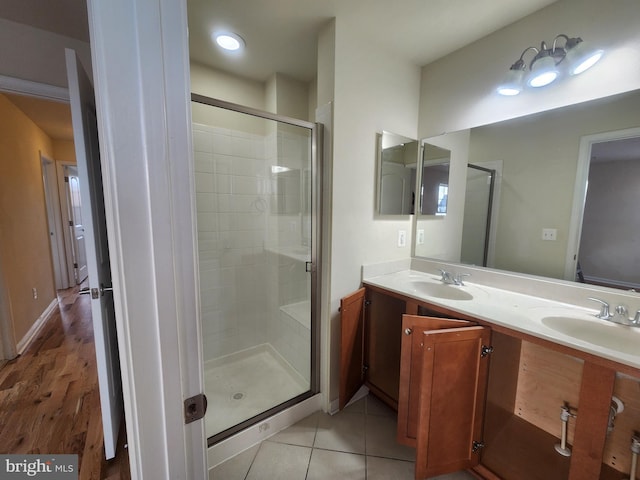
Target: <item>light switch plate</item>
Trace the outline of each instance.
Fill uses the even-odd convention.
[[[406,231],[404,230],[399,230],[398,233],[398,247],[406,247]]]
[[[425,234],[424,229],[419,229],[417,232],[417,244],[420,245],[424,244],[425,236],[424,236]]]

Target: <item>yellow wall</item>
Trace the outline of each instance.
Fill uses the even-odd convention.
[[[53,157],[56,162],[69,163],[76,163],[75,148],[73,140],[63,140],[53,139]]]
[[[0,93],[0,260],[8,296],[15,343],[21,340],[55,297],[55,290],[44,197],[40,153],[50,158],[54,157],[53,145],[50,138],[4,96]],[[32,288],[37,288],[38,298],[33,299]]]

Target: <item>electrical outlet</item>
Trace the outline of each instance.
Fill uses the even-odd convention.
[[[551,228],[543,228],[542,233],[542,239],[546,241],[553,241],[557,240],[557,229]]]
[[[37,299],[38,297],[38,295],[37,288],[33,287],[35,288],[32,288],[32,293],[33,299]]]
[[[398,233],[398,247],[405,247],[406,245],[406,231],[404,230],[399,230]]]
[[[425,236],[425,234],[424,229],[419,229],[417,232],[417,244],[420,245],[424,244]]]

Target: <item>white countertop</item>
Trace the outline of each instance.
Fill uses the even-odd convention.
[[[405,296],[433,304],[507,328],[633,367],[640,369],[640,328],[621,325],[596,318],[599,309],[594,301],[594,308],[590,309],[570,304],[466,281],[464,286],[445,285],[438,274],[431,274],[413,270],[403,270],[397,272],[363,278],[363,283],[392,291]]]

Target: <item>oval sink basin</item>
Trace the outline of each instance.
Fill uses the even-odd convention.
[[[590,320],[571,317],[555,316],[542,318],[542,323],[546,326],[560,333],[592,344],[596,346],[600,346],[623,353],[634,355],[640,355],[640,329],[633,327],[625,326],[602,320]]]
[[[474,298],[470,293],[462,288],[445,284],[427,282],[423,281],[412,281],[411,285],[415,292],[425,295],[438,298],[453,300],[470,300]]]

